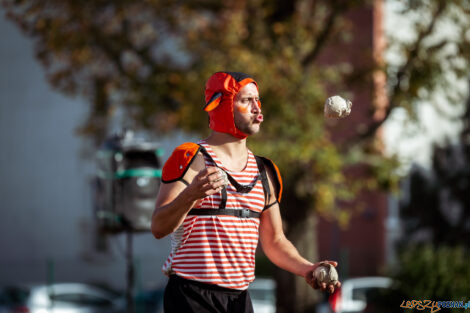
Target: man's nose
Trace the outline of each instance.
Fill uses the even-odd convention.
[[[253,100],[252,102],[251,100],[251,104],[252,112],[255,113],[260,113],[261,111],[261,109],[259,101]]]

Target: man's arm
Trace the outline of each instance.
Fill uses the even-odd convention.
[[[151,229],[152,234],[158,239],[162,238],[176,230],[183,222],[187,214],[194,206],[198,200],[222,190],[223,183],[216,167],[211,167],[205,168],[204,161],[202,155],[198,154],[190,166],[183,179],[191,183],[187,186],[181,181],[169,183],[162,183],[160,187],[156,202],[156,207],[152,216]]]
[[[308,261],[301,256],[291,242],[286,238],[282,228],[282,222],[279,209],[279,204],[275,204],[261,214],[260,233],[260,239],[263,250],[267,257],[275,264],[281,268],[300,276],[304,276],[311,269],[314,264]]]
[[[277,203],[267,209],[261,214],[260,221],[260,239],[263,251],[268,258],[276,265],[281,268],[297,275],[305,278],[308,284],[315,288],[320,288],[325,291],[327,287],[329,292],[333,292],[335,287],[339,287],[339,285],[335,286],[323,284],[319,287],[313,277],[313,270],[318,267],[320,262],[316,263],[311,262],[302,257],[294,246],[286,237],[283,230],[279,204]],[[275,199],[273,182],[273,173],[266,166],[271,193],[271,199]],[[331,261],[324,261],[336,266],[338,263]]]

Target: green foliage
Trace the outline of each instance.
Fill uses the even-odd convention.
[[[430,93],[441,81],[444,58],[455,74],[463,75],[469,50],[467,30],[468,4],[464,1],[402,1],[404,12],[419,12],[428,17],[416,23],[417,38],[411,42],[391,41],[391,46],[403,54],[402,62],[386,66],[372,54],[372,47],[357,47],[354,36],[361,36],[348,17],[355,12],[371,12],[374,0],[295,1],[211,1],[148,1],[4,0],[3,4],[9,17],[28,35],[33,38],[37,57],[45,67],[48,80],[57,90],[70,95],[82,95],[90,100],[93,108],[87,121],[79,132],[93,138],[97,144],[106,136],[107,124],[117,108],[125,109],[128,126],[162,132],[178,129],[203,134],[207,133],[207,117],[203,110],[203,87],[206,80],[213,72],[224,70],[248,72],[260,83],[264,111],[266,117],[261,134],[252,143],[255,151],[275,159],[282,171],[286,185],[286,197],[302,205],[301,212],[314,208],[323,215],[337,218],[345,226],[353,211],[338,204],[349,203],[360,190],[391,189],[397,181],[394,171],[396,160],[384,158],[374,142],[377,130],[396,106],[412,107],[424,88]],[[376,118],[374,103],[360,104],[369,108],[360,118],[371,123],[361,126],[345,120],[341,130],[325,123],[322,112],[323,103],[329,92],[351,94],[371,91],[374,74],[387,71],[390,84],[390,104],[381,118]],[[452,38],[435,44],[426,40],[435,33],[436,23],[443,17],[453,17],[460,40]],[[357,162],[369,169],[360,171],[366,176],[358,181],[347,170],[355,156]],[[346,136],[342,142],[334,138],[335,132]],[[351,62],[351,56],[359,57],[360,62]],[[444,55],[450,46],[457,47]]]
[[[468,189],[470,152],[468,138],[470,127],[470,98],[467,102],[467,108],[463,118],[464,125],[460,137],[460,142],[454,143],[447,142],[444,146],[434,146],[432,159],[434,164],[430,170],[414,169],[410,175],[410,194],[407,203],[402,204],[400,208],[400,214],[404,222],[404,234],[398,268],[390,273],[395,282],[392,289],[383,294],[377,296],[373,300],[378,312],[394,312],[386,309],[391,307],[396,308],[398,304],[405,300],[462,301],[466,304],[470,290],[470,267],[468,266],[470,233],[466,224],[469,219],[469,204]],[[456,312],[462,312],[462,309],[450,309]],[[425,240],[426,244],[418,243]]]
[[[407,246],[400,255],[400,268],[391,274],[394,281],[391,289],[382,294],[376,296],[373,301],[375,306],[379,307],[377,312],[396,312],[401,310],[399,307],[403,300],[421,300],[444,301],[462,301],[467,302],[470,291],[470,284],[467,283],[470,279],[470,268],[468,264],[469,253],[463,247],[453,247],[443,246],[436,248],[431,245],[425,245],[421,246]],[[463,309],[450,309],[454,312],[459,312]]]
[[[393,171],[397,163],[394,158],[385,158],[377,141],[377,131],[395,107],[405,107],[413,114],[418,99],[431,99],[434,91],[440,88],[447,92],[449,99],[458,100],[459,96],[452,92],[451,79],[468,75],[470,45],[468,36],[470,8],[468,0],[411,0],[399,1],[404,14],[418,13],[415,25],[409,31],[416,34],[415,38],[406,42],[397,37],[389,40],[390,47],[400,55],[396,63],[384,64],[371,49],[371,30],[356,29],[351,17],[363,12],[371,18],[373,9],[381,1],[363,0],[278,0],[227,1],[204,0],[185,1],[167,0],[101,0],[91,1],[69,0],[2,0],[7,15],[33,40],[37,58],[43,64],[50,84],[62,93],[88,98],[92,106],[88,120],[80,129],[80,134],[93,138],[98,145],[107,134],[108,123],[117,109],[125,110],[127,126],[164,133],[178,129],[194,133],[208,134],[207,117],[202,108],[204,83],[213,72],[226,70],[250,73],[259,83],[265,120],[261,133],[250,140],[250,146],[257,154],[269,156],[279,165],[285,183],[283,216],[289,229],[296,229],[299,234],[304,233],[307,217],[313,209],[327,217],[336,219],[341,226],[346,226],[353,213],[362,208],[353,201],[361,191],[375,191],[379,188],[392,189],[398,181]],[[348,119],[335,123],[325,123],[322,110],[325,99],[330,93],[348,95],[372,94],[373,83],[380,74],[387,75],[389,105],[378,109],[373,96],[370,101],[353,107],[353,114],[361,117]],[[455,28],[455,34],[436,42],[433,38],[443,19],[448,19]],[[286,304],[286,310],[292,309],[292,302]],[[359,45],[367,41],[367,47]]]
[[[401,256],[401,268],[395,276],[397,283],[396,287],[401,290],[412,299],[454,300],[467,300],[470,293],[470,284],[467,283],[470,279],[470,268],[468,265],[468,255],[463,248],[453,248],[444,246],[437,248],[430,246],[425,246],[421,247],[412,247],[407,249]]]

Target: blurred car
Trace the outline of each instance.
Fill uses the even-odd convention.
[[[136,312],[141,313],[163,313],[163,306],[164,288],[152,288],[154,289],[139,290],[135,296],[135,300]]]
[[[273,279],[265,278],[256,278],[250,285],[248,289],[250,296],[252,300],[254,311],[256,313],[275,313],[276,309],[276,299],[275,295],[276,285],[275,281]]]
[[[329,296],[328,300],[318,305],[316,311],[319,313],[363,313],[367,305],[367,294],[373,291],[378,291],[382,289],[386,289],[390,287],[392,283],[391,279],[387,277],[361,277],[359,278],[353,278],[344,280],[340,289],[336,290],[335,293]]]
[[[0,313],[99,313],[124,313],[126,310],[126,303],[124,298],[119,295],[108,290],[91,285],[78,283],[58,283],[49,285],[18,285],[5,287],[0,290]]]

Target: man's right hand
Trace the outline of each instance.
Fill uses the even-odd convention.
[[[187,193],[191,200],[195,201],[206,197],[214,194],[218,192],[223,189],[224,185],[224,180],[217,167],[207,167],[200,171],[193,179],[191,183],[187,188],[185,192]]]
[[[187,213],[202,199],[218,192],[224,187],[224,180],[220,174],[217,167],[205,167],[204,159],[202,154],[198,154],[183,177],[186,181],[191,182],[187,187],[179,181],[161,185],[156,200],[156,207],[152,217],[151,232],[157,238],[162,238],[176,230],[182,223]]]

